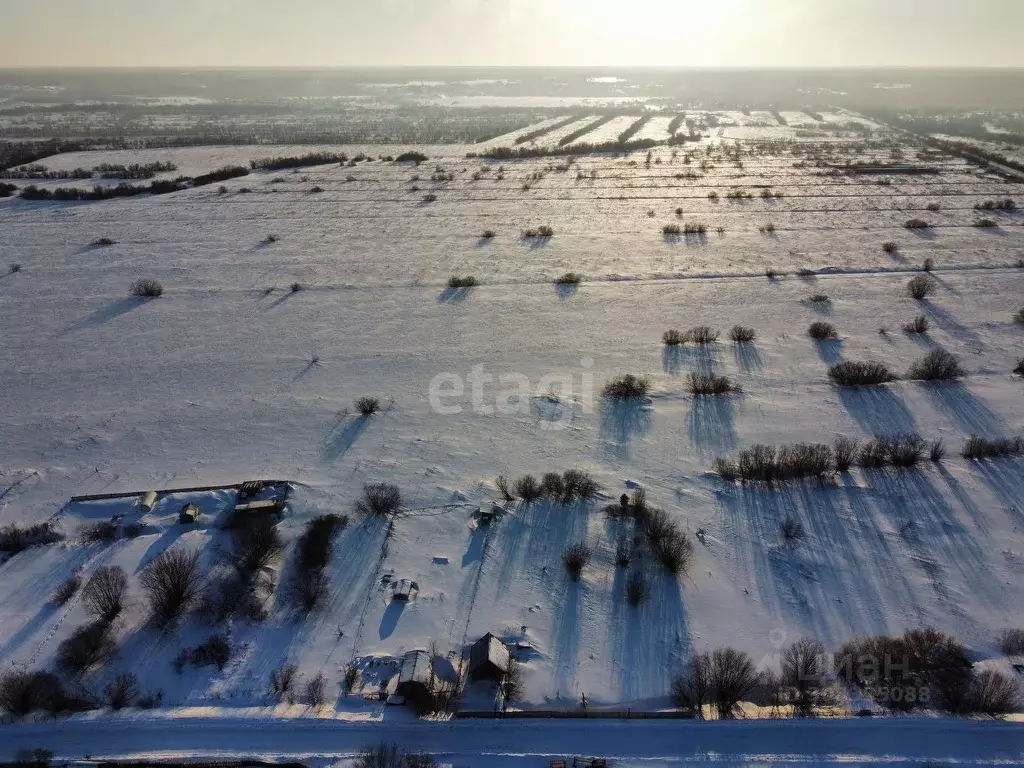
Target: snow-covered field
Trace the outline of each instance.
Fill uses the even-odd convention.
[[[118,654],[89,684],[99,689],[117,671],[132,670],[144,691],[163,690],[164,706],[275,712],[266,691],[268,674],[285,662],[297,663],[301,677],[327,676],[331,715],[403,721],[371,695],[394,657],[431,644],[452,657],[485,632],[528,643],[522,708],[575,708],[583,695],[596,708],[665,709],[669,679],[693,652],[731,644],[771,667],[783,642],[810,635],[832,649],[848,638],[932,625],[961,639],[977,662],[1010,669],[995,637],[1024,613],[1024,476],[1020,458],[972,464],[957,455],[967,435],[1015,435],[1024,431],[1022,380],[1010,372],[1024,351],[1024,329],[1011,321],[1024,296],[1022,215],[997,213],[1000,227],[974,228],[974,202],[1019,195],[1019,188],[951,157],[932,162],[942,173],[876,184],[872,177],[826,177],[789,155],[744,156],[742,168],[716,155],[702,173],[705,144],[632,155],[582,157],[569,172],[545,171],[552,158],[517,162],[464,159],[471,147],[429,147],[422,167],[381,162],[264,173],[170,195],[76,204],[0,200],[0,262],[22,265],[0,279],[0,370],[4,404],[0,427],[0,524],[40,522],[58,514],[65,541],[21,552],[0,567],[0,663],[46,668],[63,638],[88,620],[79,600],[57,608],[47,600],[67,576],[119,564],[131,576],[132,603],[117,625]],[[233,491],[167,498],[144,515],[131,502],[65,505],[70,495],[233,483],[262,476],[292,481],[282,581],[306,521],[327,511],[350,515],[329,566],[330,599],[314,616],[297,621],[278,590],[264,624],[234,623],[228,629],[234,655],[225,669],[172,669],[173,658],[214,631],[197,618],[168,636],[148,628],[138,572],[158,554],[177,545],[197,548],[211,569],[229,542],[211,513],[197,526],[177,525],[177,508],[190,499],[213,511],[230,507]],[[897,473],[856,469],[832,483],[765,491],[726,484],[710,472],[712,460],[750,446],[910,431],[945,440],[950,453],[941,465]],[[649,603],[629,608],[614,554],[620,532],[599,507],[638,485],[697,541],[696,559],[683,579],[651,571]],[[899,371],[937,345],[959,355],[970,375],[959,385],[894,384],[861,392],[833,388],[825,369],[840,358],[881,360]],[[500,500],[495,477],[583,468],[600,482],[603,499],[585,505],[511,504],[489,529],[477,526],[473,510]],[[110,162],[175,161],[181,174],[301,149],[242,147],[97,153],[48,159],[51,170]],[[397,483],[408,508],[392,531],[352,510],[365,482]],[[612,407],[597,395],[605,381],[627,371],[652,377],[652,402],[640,408]],[[123,512],[146,525],[139,537],[86,545],[75,536],[83,525]],[[738,380],[744,393],[709,401],[686,393],[687,373],[711,369]],[[661,333],[701,324],[723,330],[721,341],[704,351],[667,352]],[[814,754],[766,743],[729,752],[711,728],[701,753],[788,755],[791,763],[815,762]],[[926,258],[934,259],[937,293],[922,305],[905,296],[904,283]],[[579,584],[569,580],[560,561],[565,546],[585,539],[595,553]],[[391,602],[383,576],[417,581],[420,593],[406,605]],[[666,238],[663,224],[700,221],[709,227],[704,238]],[[503,393],[514,375],[530,388],[521,408],[502,413]],[[837,326],[841,341],[815,345],[804,329],[821,318]],[[166,292],[152,301],[128,297],[136,278],[157,278]],[[777,529],[785,516],[804,522],[807,540],[786,546]],[[364,671],[361,691],[341,695],[342,670],[353,659]],[[736,323],[757,329],[755,345],[737,348],[723,333]],[[977,739],[1001,739],[1020,758],[1019,732],[979,727]],[[386,408],[368,418],[353,413],[353,399],[379,395]],[[440,375],[464,383],[463,395],[444,394],[445,414],[434,397]],[[922,311],[933,328],[915,339],[899,329]],[[276,753],[271,731],[252,728],[253,751]],[[550,281],[568,270],[585,275],[579,288],[555,290]],[[831,755],[861,755],[853,725]],[[446,288],[450,275],[474,275],[482,285],[469,291]],[[648,751],[624,752],[671,765],[657,737]],[[551,239],[521,239],[522,228],[553,226]],[[926,724],[912,739],[945,739],[946,728]],[[995,754],[971,747],[962,763],[980,765]],[[30,742],[44,726],[17,726],[18,745]],[[901,226],[911,216],[934,225],[921,234]],[[454,182],[430,182],[435,165],[455,174]],[[735,187],[752,192],[750,201],[725,200]],[[547,397],[565,378],[572,397]],[[818,292],[831,297],[824,309],[805,300]],[[360,147],[375,157],[407,148]],[[201,740],[180,750],[209,753],[211,744]],[[503,746],[495,764],[519,764]],[[475,399],[472,381],[494,376]],[[554,145],[571,125],[537,141]],[[780,199],[760,199],[764,187],[784,192]],[[938,747],[913,757],[953,755]],[[604,126],[612,139],[629,124]]]

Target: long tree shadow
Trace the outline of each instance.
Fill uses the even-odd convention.
[[[570,283],[556,283],[554,286],[555,292],[559,299],[564,300],[571,298],[577,293],[578,288],[578,284]]]
[[[737,440],[733,417],[734,395],[722,395],[720,396],[693,396],[691,408],[687,416],[687,423],[690,440],[696,448],[699,456],[705,458],[733,451],[736,447]]]
[[[914,562],[923,572],[946,609],[959,616],[965,616],[962,606],[964,587],[975,595],[984,596],[988,606],[995,606],[1004,602],[991,563],[973,531],[964,525],[945,493],[935,486],[931,473],[917,469],[874,473],[873,481],[886,501],[890,516],[896,517],[896,525],[903,533],[904,541],[915,554]]]
[[[470,294],[473,288],[464,287],[460,288],[450,287],[446,287],[439,295],[437,299],[438,303],[460,303],[466,300]]]
[[[843,357],[843,344],[842,340],[814,340],[815,349],[820,359],[827,364],[833,365],[841,361]]]
[[[901,398],[886,385],[879,386],[851,387],[839,387],[840,400],[847,411],[863,430],[874,435],[916,432],[916,420]]]
[[[352,447],[369,424],[370,416],[358,416],[351,420],[340,429],[335,429],[328,439],[321,453],[323,461],[331,461],[341,457]]]
[[[628,458],[631,440],[635,437],[642,437],[649,430],[651,421],[650,406],[645,402],[633,400],[620,400],[606,398],[602,400],[601,420],[599,436],[605,447],[605,451],[621,458]]]
[[[920,384],[935,408],[950,418],[959,429],[969,433],[990,436],[1002,436],[1008,428],[1005,419],[970,392],[965,385],[958,383],[936,383]]]
[[[555,694],[556,700],[564,702],[578,699],[577,682],[578,658],[581,641],[580,636],[584,598],[587,591],[586,585],[582,580],[574,582],[566,575],[561,578],[560,599],[554,609],[553,625],[551,630]]]
[[[742,372],[747,373],[755,372],[761,370],[764,366],[760,353],[755,344],[749,343],[736,343],[733,347],[735,361],[737,366]]]
[[[662,696],[666,689],[666,679],[681,671],[683,662],[692,654],[692,649],[682,591],[677,577],[652,564],[645,575],[650,591],[649,599],[635,609],[627,609],[624,618],[622,665],[619,681],[620,698],[627,701]]]
[[[117,300],[108,305],[97,310],[66,328],[60,335],[64,336],[89,327],[106,324],[148,303],[148,299],[131,297]]]
[[[958,320],[955,316],[932,301],[921,302],[925,311],[933,322],[941,329],[952,336],[977,347],[985,347],[984,342],[980,336]]]
[[[972,461],[970,465],[973,472],[981,477],[1003,503],[1009,512],[1018,528],[1024,525],[1024,472],[1019,460],[1011,458],[995,458],[997,459]]]

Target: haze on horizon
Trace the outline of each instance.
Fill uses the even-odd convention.
[[[461,0],[292,0],[0,0],[0,67],[139,67],[536,66],[775,67],[1024,67],[1024,48],[1018,39],[1024,27],[1024,4],[1016,0],[930,0],[787,0],[782,4],[757,0]]]

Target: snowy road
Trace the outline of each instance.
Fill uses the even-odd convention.
[[[711,762],[724,765],[753,763],[877,765],[934,761],[962,766],[1024,764],[1024,724],[917,718],[814,721],[775,720],[701,723],[673,721],[459,721],[447,725],[414,722],[356,723],[325,719],[173,718],[105,718],[0,726],[0,757],[10,756],[20,748],[48,747],[60,758],[153,756],[258,756],[278,758],[348,757],[364,745],[388,739],[407,749],[429,752],[455,766],[543,765],[546,757],[578,754],[615,758],[616,764],[673,765]]]

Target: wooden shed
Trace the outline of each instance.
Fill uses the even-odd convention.
[[[180,508],[178,520],[180,524],[189,524],[198,522],[201,517],[201,509],[197,504],[191,503],[187,503]]]
[[[509,667],[511,655],[507,645],[491,633],[487,633],[472,645],[470,652],[469,676],[474,680],[490,680],[496,683],[500,683]]]
[[[431,689],[432,677],[431,657],[428,651],[420,649],[407,652],[402,659],[397,686],[395,690],[396,695],[403,697],[405,702],[418,712],[425,712],[431,710],[433,703],[433,693]]]

